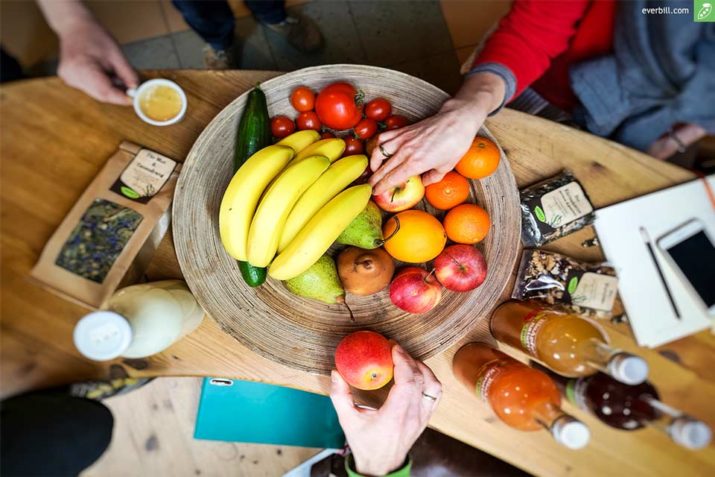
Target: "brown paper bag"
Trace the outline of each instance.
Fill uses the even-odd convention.
[[[53,292],[93,308],[98,308],[119,287],[138,281],[142,276],[162,238],[168,229],[170,218],[170,206],[180,167],[176,161],[129,142],[123,142],[84,192],[46,244],[30,275]]]

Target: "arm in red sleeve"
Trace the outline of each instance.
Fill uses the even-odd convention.
[[[511,10],[501,21],[497,29],[490,37],[475,61],[473,71],[487,68],[491,65],[500,65],[511,72],[516,83],[513,94],[506,98],[506,102],[519,95],[548,69],[552,60],[566,50],[579,22],[591,0],[515,0]]]

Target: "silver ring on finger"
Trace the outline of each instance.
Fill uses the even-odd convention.
[[[438,398],[429,394],[422,392],[422,394],[423,398],[429,400],[433,402],[436,402]]]
[[[392,157],[393,154],[387,152],[384,148],[383,144],[379,144],[378,147],[381,153],[386,159]]]

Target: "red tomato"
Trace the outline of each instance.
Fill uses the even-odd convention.
[[[310,111],[314,109],[315,101],[315,94],[312,90],[304,86],[300,86],[294,89],[290,97],[290,101],[293,106],[297,111],[301,112],[305,112]]]
[[[294,121],[288,117],[284,115],[279,115],[271,118],[271,127],[272,135],[277,138],[282,138],[287,136],[294,132],[296,127]]]
[[[310,129],[318,131],[321,129],[322,125],[317,114],[313,111],[309,111],[305,112],[302,112],[297,116],[296,121],[299,130],[305,130]]]
[[[360,139],[366,140],[371,138],[376,133],[378,128],[377,123],[374,119],[366,118],[361,120],[354,128],[354,132],[356,136]]]
[[[392,111],[392,108],[390,102],[384,98],[376,98],[367,103],[365,107],[365,114],[367,117],[376,121],[383,121],[389,117]]]
[[[408,120],[405,116],[399,115],[392,115],[386,119],[385,123],[386,127],[386,130],[390,130],[397,129],[401,128],[409,124]]]
[[[332,133],[328,131],[325,131],[321,133],[321,139],[329,139],[337,137]]]
[[[344,82],[339,82],[326,86],[318,95],[315,102],[315,109],[321,122],[331,129],[340,130],[345,130],[353,127],[361,120],[361,109],[356,103],[358,93],[352,85]]]
[[[351,137],[344,138],[346,145],[345,150],[343,154],[343,157],[361,154],[364,152],[364,146],[363,142],[359,139]]]

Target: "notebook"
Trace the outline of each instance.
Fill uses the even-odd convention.
[[[619,292],[637,342],[640,346],[655,347],[707,328],[712,324],[706,312],[687,291],[687,287],[657,247],[653,247],[654,254],[680,313],[677,318],[640,231],[641,226],[645,229],[653,244],[663,235],[691,219],[699,219],[711,235],[715,235],[715,214],[701,179],[686,183],[613,205],[596,211],[595,227],[606,258],[616,269],[619,277]],[[715,175],[706,178],[715,189]]]
[[[324,448],[342,448],[345,444],[345,439],[332,403],[328,397],[295,389],[263,383],[219,378],[204,378],[196,421],[194,437],[199,439]]]

